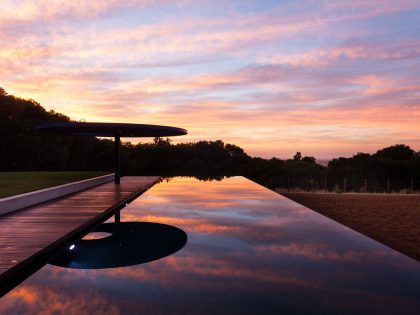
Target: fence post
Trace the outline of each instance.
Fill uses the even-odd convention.
[[[343,192],[346,193],[347,189],[347,179],[345,176],[344,179]]]
[[[410,183],[410,191],[413,192],[414,190],[414,182],[413,178],[411,178]]]
[[[390,180],[391,179],[387,178],[387,193],[390,193]]]
[[[367,180],[365,177],[364,182],[364,190],[366,194],[367,192]]]

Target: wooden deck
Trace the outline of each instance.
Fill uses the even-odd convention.
[[[120,185],[108,183],[67,196],[30,207],[8,214],[0,216],[0,296],[45,264],[47,259],[82,236],[88,231],[105,220],[131,200],[159,181],[160,177],[122,177]]]

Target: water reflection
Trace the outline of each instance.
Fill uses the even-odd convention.
[[[54,265],[68,268],[83,269],[90,269],[111,268],[135,265],[144,263],[163,258],[178,251],[185,246],[187,239],[185,232],[175,227],[164,224],[151,223],[147,222],[122,222],[118,223],[106,223],[101,225],[93,231],[97,233],[108,233],[107,237],[84,238],[71,246],[49,263]]]
[[[168,257],[142,265],[102,270],[83,270],[58,268],[50,265],[43,268],[2,299],[0,309],[4,313],[92,313],[131,314],[143,313],[246,314],[327,314],[331,313],[348,314],[360,313],[371,314],[414,314],[420,307],[420,268],[418,263],[335,222],[243,178],[231,178],[216,182],[201,182],[192,179],[174,178],[168,183],[162,182],[129,205],[121,214],[121,221],[155,222],[177,226],[188,233],[188,243],[183,249]]]

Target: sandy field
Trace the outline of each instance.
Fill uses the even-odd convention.
[[[339,194],[335,193],[320,193],[290,192],[278,191],[283,195],[334,220],[351,228],[396,250],[408,256],[420,261],[420,194],[374,194],[352,193]]]

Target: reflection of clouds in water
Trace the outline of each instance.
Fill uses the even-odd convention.
[[[189,232],[213,234],[234,238],[250,243],[279,244],[286,246],[293,242],[309,242],[316,237],[334,248],[340,247],[340,241],[346,245],[346,234],[350,234],[353,239],[355,234],[344,226],[334,223],[328,219],[290,200],[264,188],[250,181],[245,181],[238,178],[233,178],[223,181],[223,185],[208,185],[201,187],[199,193],[193,189],[184,189],[189,179],[173,179],[170,185],[164,184],[156,185],[153,190],[153,194],[147,193],[141,198],[133,202],[122,214],[123,219],[132,220],[158,222],[177,225]]]
[[[150,198],[146,195],[132,204],[127,210],[122,212],[123,216],[132,220],[152,221],[177,225],[189,232],[205,234],[239,240],[257,248],[257,252],[264,250],[273,254],[277,253],[290,256],[298,255],[313,259],[352,260],[362,259],[371,260],[375,255],[381,257],[385,255],[392,256],[394,252],[385,250],[383,246],[375,242],[370,242],[363,236],[339,224],[286,198],[264,188],[250,181],[245,181],[240,178],[230,178],[224,181],[222,185],[208,185],[201,187],[199,193],[193,189],[185,189],[185,184],[189,184],[189,179],[180,179],[176,178],[168,185],[160,184],[155,187]],[[254,220],[250,221],[241,216],[226,216],[226,211],[231,212],[245,213]],[[167,209],[160,196],[165,196],[167,204],[178,204],[174,209]],[[349,240],[358,245],[360,250],[354,250],[349,244]],[[205,210],[195,208],[198,204],[206,204]]]
[[[331,249],[324,244],[305,244],[292,243],[285,245],[262,245],[255,248],[257,253],[265,255],[277,255],[298,256],[302,256],[314,260],[353,262],[359,262],[363,261],[368,258],[365,252],[355,251],[347,251],[340,253]],[[386,256],[386,253],[383,254]]]
[[[188,227],[189,231],[191,231],[199,233],[214,234],[226,232],[230,230],[240,230],[242,227],[232,225],[220,224],[209,222],[205,220],[201,219],[178,218],[155,215],[138,216],[129,214],[124,214],[123,217],[124,220],[138,221],[151,222],[157,222],[166,224],[179,226],[184,228]]]
[[[142,265],[104,270],[72,270],[46,266],[2,299],[0,310],[5,313],[17,305],[33,312],[47,312],[55,306],[40,301],[50,299],[57,305],[63,305],[56,313],[72,313],[72,308],[91,312],[106,310],[124,313],[148,313],[182,311],[194,313],[198,310],[204,313],[256,313],[263,304],[274,313],[283,313],[289,310],[302,313],[319,309],[319,304],[326,313],[357,313],[361,310],[371,313],[390,313],[394,310],[406,310],[415,309],[419,302],[412,297],[419,279],[419,270],[417,264],[395,252],[298,204],[243,179],[232,178],[219,182],[202,183],[189,179],[175,179],[167,183],[160,183],[128,206],[121,214],[122,221],[142,221],[169,224],[183,229],[188,235],[188,243],[182,250],[168,257]],[[79,301],[79,305],[73,306],[70,300]]]
[[[163,212],[168,215],[176,217],[187,215],[189,217],[200,216],[216,216],[219,214],[225,221],[228,213],[236,213],[239,218],[244,218],[252,219],[254,223],[263,220],[288,220],[286,214],[293,212],[293,220],[295,220],[300,216],[306,216],[305,220],[309,220],[308,216],[308,210],[302,206],[295,203],[286,198],[253,183],[249,181],[244,182],[235,177],[226,180],[233,182],[225,185],[220,185],[209,183],[206,187],[200,188],[199,194],[193,189],[186,189],[182,186],[188,181],[186,179],[174,180],[169,186],[163,183],[156,185],[153,189],[153,194],[146,194],[141,198],[134,201],[128,209],[132,215],[137,209],[146,209],[149,211]],[[311,216],[315,220],[319,215],[315,214]]]
[[[274,269],[269,260],[255,265],[253,256],[237,252],[233,252],[226,256],[217,255],[217,250],[209,250],[204,253],[199,246],[193,246],[187,255],[183,254],[171,256],[142,267],[111,269],[104,275],[100,270],[93,273],[69,273],[71,280],[66,290],[60,295],[44,287],[38,287],[24,286],[24,291],[17,292],[13,297],[16,303],[23,303],[32,311],[46,306],[39,303],[40,299],[48,299],[62,305],[58,312],[72,314],[71,310],[81,311],[80,307],[74,307],[71,301],[77,299],[82,306],[84,312],[93,312],[99,309],[106,309],[117,298],[114,291],[101,293],[95,291],[95,287],[103,285],[112,288],[115,284],[121,283],[135,291],[128,294],[149,295],[144,290],[154,290],[159,287],[163,292],[175,290],[179,294],[193,297],[197,291],[207,295],[210,291],[214,299],[222,299],[227,292],[234,295],[246,292],[254,294],[264,293],[269,298],[276,299],[277,294],[283,289],[290,303],[299,303],[302,297],[311,293],[315,290],[320,294],[332,294],[328,284],[337,280],[337,273],[325,269],[325,273],[292,266]],[[358,274],[341,271],[339,281],[346,281],[348,288],[340,288],[341,294],[348,294],[363,300],[370,297],[370,290],[356,290],[352,284],[359,283]],[[52,271],[45,276],[50,276],[49,282],[56,282],[63,278],[61,273]],[[137,302],[133,300],[127,300],[124,307],[129,309],[137,307],[140,311],[144,305],[136,306]],[[94,279],[104,276],[108,279],[105,283]],[[72,292],[87,292],[81,296],[72,296]],[[2,306],[3,310],[11,309],[11,304]],[[390,300],[397,303],[399,298],[390,296]],[[192,305],[197,301],[189,300]],[[164,300],[163,305],[169,302]],[[267,252],[266,258],[270,256]]]
[[[41,286],[24,285],[11,292],[9,299],[3,299],[0,305],[0,312],[6,314],[42,314],[46,315],[53,314],[67,314],[71,315],[86,314],[121,314],[117,306],[110,300],[104,299],[104,296],[99,293],[89,290],[85,291],[81,294],[76,287],[74,292],[70,291],[62,292],[59,287],[49,286]]]

